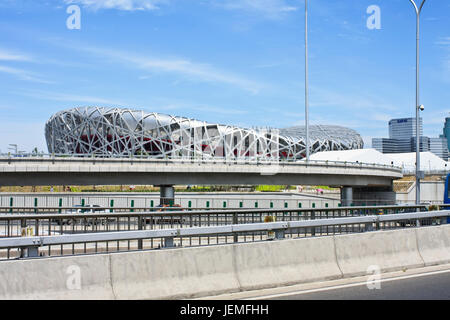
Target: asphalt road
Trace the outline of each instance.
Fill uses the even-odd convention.
[[[365,282],[361,283],[319,289],[300,292],[296,292],[262,297],[259,298],[263,299],[286,300],[418,300],[450,300],[450,270],[444,270],[417,275],[387,279],[383,279],[380,283],[380,289],[369,289]]]

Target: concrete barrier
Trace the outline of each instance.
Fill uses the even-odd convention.
[[[366,275],[370,266],[378,266],[382,272],[398,270],[405,268],[412,268],[424,266],[424,263],[418,251],[416,239],[416,234],[414,229],[404,229],[402,230],[381,231],[359,234],[339,235],[335,237],[335,244],[336,248],[337,262],[345,277],[353,276]]]
[[[174,249],[133,253],[120,253],[111,255],[111,276],[114,290],[117,299],[165,299],[186,298],[238,291],[239,287],[233,263],[233,247],[229,245],[218,246]]]
[[[234,245],[234,252],[237,275],[242,290],[256,289],[307,282],[340,278],[342,275],[336,263],[333,237],[320,237],[315,238],[288,240]]]
[[[114,299],[113,293],[110,280],[109,263],[109,257],[106,255],[96,255],[94,256],[62,257],[47,259],[34,259],[18,261],[8,261],[0,262],[0,299],[110,299]]]
[[[434,265],[439,264],[450,263],[450,225],[443,225],[438,227],[426,228],[420,228],[416,229],[416,232],[419,252],[421,255],[426,265]]]
[[[186,248],[94,255],[9,261],[0,262],[0,299],[167,299],[190,298],[255,289],[340,278],[367,274],[369,266],[376,265],[384,272],[433,264],[448,263],[450,259],[450,226],[438,226],[415,229],[408,229],[300,239]],[[77,274],[79,274],[79,286],[77,286]]]

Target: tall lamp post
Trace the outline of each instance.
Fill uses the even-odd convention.
[[[307,6],[308,0],[305,0],[305,115],[306,147],[306,161],[309,161],[310,152],[309,131],[309,114],[308,87],[308,9],[308,4]]]
[[[419,121],[420,117],[419,112],[424,107],[420,106],[419,87],[419,53],[420,15],[421,12],[426,0],[423,0],[419,8],[415,1],[416,0],[410,0],[414,7],[416,14],[416,103],[415,107],[416,113],[416,205],[420,204],[420,181],[421,177],[420,164],[420,128]]]

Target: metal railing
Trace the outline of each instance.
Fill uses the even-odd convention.
[[[8,195],[0,194],[0,213],[25,212],[42,212],[49,211],[45,208],[64,208],[79,206],[93,205],[103,207],[108,207],[108,211],[112,209],[117,211],[132,210],[143,211],[155,211],[160,209],[160,203],[164,201],[163,197],[145,194],[137,195],[118,195],[80,193],[74,194],[51,194],[45,195],[41,194],[31,195],[9,194]],[[223,197],[223,194],[217,194],[213,196],[193,196],[177,194],[173,204],[186,210],[207,210],[214,209],[221,210],[230,209],[234,210],[239,209],[268,208],[306,208],[337,207],[341,199],[314,195],[304,197],[288,194],[283,194],[275,195],[269,194],[261,195],[239,196]],[[377,199],[376,201],[365,200],[363,205],[386,205],[391,202]]]
[[[442,168],[437,168],[431,167],[431,165],[427,166],[425,165],[421,167],[421,169],[425,174],[430,175],[446,175],[450,173],[450,167],[446,167],[448,166],[446,165]],[[408,175],[415,175],[415,166],[404,166],[403,169],[403,174]]]
[[[0,238],[42,237],[69,236],[86,234],[113,233],[117,234],[130,231],[150,231],[229,226],[236,225],[260,224],[269,219],[277,222],[324,221],[328,219],[338,219],[359,218],[371,216],[402,216],[408,212],[427,211],[427,206],[385,206],[381,207],[351,207],[316,209],[293,209],[289,210],[269,209],[190,211],[142,212],[108,213],[50,214],[46,213],[34,214],[0,214]],[[108,242],[76,244],[55,246],[49,245],[41,250],[41,254],[49,256],[86,253],[94,253],[129,250],[152,249],[164,246],[164,239],[150,238],[146,239]],[[182,246],[208,245],[235,242],[261,241],[267,238],[267,234],[261,231],[248,232],[242,232],[233,235],[195,236],[182,237],[177,240],[177,245]],[[354,232],[359,232],[360,226],[350,224],[343,227],[330,227],[325,225],[311,230],[303,229],[297,232],[297,237],[304,236],[324,235]],[[21,250],[13,250],[9,247],[0,251],[0,259],[8,259],[20,257],[24,255]],[[389,224],[382,227],[389,228]]]
[[[143,241],[159,241],[158,248],[186,246],[186,241],[183,246],[183,239],[207,237],[227,238],[233,236],[235,242],[242,242],[242,235],[254,233],[266,236],[257,240],[268,240],[322,235],[325,231],[327,235],[347,233],[367,232],[376,230],[446,224],[450,216],[450,209],[441,211],[381,215],[374,215],[355,217],[323,219],[321,220],[289,221],[247,224],[235,224],[223,226],[188,228],[174,228],[163,230],[143,230],[133,231],[74,234],[68,235],[12,238],[0,239],[0,251],[15,249],[20,253],[19,258],[43,256],[43,251],[52,246],[71,246],[80,245],[84,246],[84,251],[75,253],[91,253],[86,250],[87,243],[107,243],[114,242],[118,244],[117,251],[124,251],[119,249],[119,243],[124,242],[137,241],[139,250],[145,249],[142,245]],[[130,252],[130,247],[126,250]]]
[[[158,163],[196,163],[200,162],[204,163],[243,164],[261,164],[276,165],[280,164],[312,166],[317,165],[329,167],[370,168],[401,171],[402,167],[396,166],[392,164],[366,163],[360,162],[317,160],[309,160],[307,163],[305,159],[284,158],[280,157],[269,158],[262,156],[248,156],[230,157],[208,156],[204,155],[200,156],[175,156],[166,157],[159,155],[115,155],[75,154],[39,154],[29,153],[9,154],[0,154],[0,162],[6,162],[10,163],[14,161],[29,160],[52,160],[83,161],[106,162],[115,160],[119,162],[136,160],[137,161]]]
[[[156,229],[192,226],[204,226],[223,225],[243,223],[256,223],[264,221],[265,216],[272,216],[278,221],[308,220],[330,218],[338,218],[377,214],[394,214],[419,211],[426,211],[428,207],[424,205],[406,206],[381,206],[373,207],[359,206],[330,208],[306,209],[220,209],[200,210],[173,208],[162,208],[149,210],[148,208],[131,208],[87,207],[54,207],[22,208],[0,207],[0,237],[9,237],[20,236],[25,228],[32,227],[34,235],[50,235],[66,233],[81,233],[105,231],[119,231],[137,229]]]

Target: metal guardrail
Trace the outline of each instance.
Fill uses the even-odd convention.
[[[280,158],[268,159],[264,157],[232,157],[228,158],[222,157],[198,157],[194,156],[190,157],[185,157],[173,156],[167,158],[156,155],[104,155],[80,154],[35,154],[31,153],[9,154],[0,154],[0,162],[5,161],[20,161],[24,159],[41,160],[62,160],[73,161],[75,160],[101,162],[102,161],[136,161],[162,163],[200,163],[209,163],[240,164],[266,164],[271,165],[288,164],[311,166],[315,165],[358,168],[373,168],[392,169],[396,171],[401,171],[402,167],[396,166],[392,164],[390,165],[371,163],[340,161],[316,160],[309,160],[307,163],[305,159],[298,159]]]
[[[132,249],[144,250],[143,241],[159,241],[158,248],[176,246],[175,239],[178,239],[178,246],[183,246],[183,238],[190,239],[198,237],[199,241],[196,245],[204,245],[201,240],[202,235],[208,239],[206,244],[210,244],[210,237],[223,238],[233,237],[233,242],[242,242],[242,236],[245,243],[246,241],[245,235],[257,233],[261,236],[259,240],[275,239],[281,239],[288,235],[292,238],[301,236],[309,237],[323,235],[362,232],[384,229],[389,229],[441,224],[446,224],[450,216],[450,210],[382,215],[374,215],[314,220],[270,222],[263,223],[220,225],[216,226],[202,227],[175,228],[155,230],[144,230],[113,232],[105,232],[74,234],[68,234],[53,236],[45,236],[23,237],[0,239],[0,252],[5,250],[17,249],[20,254],[17,258],[36,257],[40,255],[39,249],[48,249],[49,255],[51,246],[61,246],[61,254],[94,253],[94,250],[87,250],[87,244],[95,244],[96,254],[98,243],[106,243],[113,242],[117,243],[117,251],[121,251],[118,244],[125,241],[128,245],[126,251],[130,251],[130,241],[137,241],[137,248]],[[83,244],[84,252],[75,252],[74,247],[78,244]],[[64,244],[72,246],[72,250],[68,252],[63,251]],[[109,252],[109,250],[104,250],[100,252]],[[272,239],[270,233],[274,233]],[[250,241],[258,241],[254,238]]]
[[[111,232],[107,233],[102,233],[71,235],[53,236],[0,239],[0,248],[17,247],[23,247],[39,245],[50,245],[80,243],[88,242],[105,241],[130,240],[156,238],[165,237],[197,236],[206,235],[253,231],[263,231],[286,230],[296,228],[305,228],[354,224],[372,224],[382,222],[386,222],[435,218],[441,218],[450,216],[450,210],[443,210],[445,211],[410,213],[406,213],[401,215],[371,216],[344,218],[339,218],[305,221],[293,221],[247,224],[222,226],[190,228],[182,229],[153,230],[139,231],[125,231],[118,233]]]
[[[425,168],[421,168],[422,172],[423,170],[425,174],[430,175],[446,175],[450,173],[450,167],[447,168],[447,167],[440,169],[432,168],[428,168],[428,170],[425,166]],[[415,166],[410,166],[406,167],[407,166],[403,167],[403,174],[406,175],[415,175],[416,171],[415,170]]]
[[[49,217],[48,213],[53,213],[62,216],[63,212],[80,209],[94,209],[100,211],[104,211],[103,215],[111,216],[118,212],[126,212],[133,215],[146,215],[161,211],[171,215],[188,214],[198,215],[203,214],[207,215],[226,213],[240,213],[244,214],[261,213],[294,212],[301,212],[322,211],[326,212],[335,211],[345,211],[360,210],[366,212],[372,212],[375,210],[381,210],[383,214],[387,214],[390,210],[398,212],[404,210],[427,210],[429,204],[423,204],[419,205],[395,205],[373,206],[360,206],[313,208],[294,208],[290,209],[266,208],[244,209],[228,208],[215,209],[211,208],[206,208],[162,207],[149,208],[141,207],[92,207],[68,206],[38,207],[22,206],[18,207],[4,206],[0,207],[0,220],[11,215],[1,215],[1,214],[18,212],[22,213],[29,212],[33,212],[40,215],[38,216],[31,215],[30,218],[36,218],[40,217],[44,218]],[[444,206],[444,204],[437,204],[436,207]],[[75,214],[67,214],[75,217]]]
[[[216,209],[204,210],[185,210],[181,211],[177,208],[161,208],[161,211],[155,211],[142,208],[117,208],[111,209],[107,207],[51,207],[31,209],[17,212],[8,207],[0,208],[0,237],[14,237],[21,236],[26,228],[32,228],[26,232],[35,235],[49,235],[102,232],[112,232],[128,230],[136,230],[178,228],[198,226],[199,227],[263,222],[266,216],[273,216],[276,221],[294,221],[361,216],[377,214],[395,214],[418,211],[427,211],[427,205],[414,206],[343,207],[333,208],[309,209],[232,209],[220,210]],[[79,212],[80,209],[87,210],[87,212]]]
[[[96,211],[100,211],[112,213],[119,213],[124,212],[131,213],[136,212],[134,213],[167,212],[207,212],[220,210],[223,211],[241,210],[234,208],[221,208],[219,209],[215,208],[173,207],[129,207],[131,206],[123,207],[107,207],[103,206],[95,207],[90,207],[87,205],[83,207],[79,206],[44,206],[40,207],[26,206],[0,206],[0,215],[8,213],[12,214],[16,213],[21,214],[29,213],[42,214],[50,214],[55,213],[61,214],[80,209],[95,209]]]
[[[136,230],[157,229],[212,226],[263,222],[266,216],[273,216],[276,221],[293,221],[361,216],[377,214],[397,214],[418,211],[426,211],[428,207],[424,205],[418,206],[407,206],[347,207],[312,209],[232,209],[220,210],[216,209],[204,210],[185,210],[181,211],[177,208],[161,208],[163,211],[154,211],[143,208],[117,208],[111,209],[107,207],[56,207],[36,208],[34,212],[30,213],[34,209],[17,212],[8,207],[0,208],[0,232],[0,238],[21,236],[26,228],[33,229],[26,232],[35,235],[50,235],[101,232],[111,232],[129,230]],[[88,210],[88,212],[77,212],[81,209]],[[95,213],[90,210],[100,210]]]

